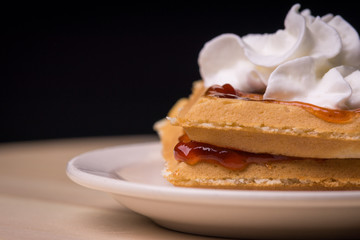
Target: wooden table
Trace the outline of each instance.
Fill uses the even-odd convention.
[[[47,239],[65,239],[69,240],[76,239],[95,239],[100,240],[109,239],[211,239],[211,238],[181,233],[165,229],[155,224],[147,218],[132,212],[113,200],[109,194],[85,188],[74,183],[67,177],[65,171],[67,162],[77,155],[90,150],[112,146],[158,140],[155,135],[149,136],[133,136],[50,140],[7,143],[0,144],[0,239],[34,239],[38,240]]]

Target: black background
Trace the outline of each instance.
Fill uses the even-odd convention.
[[[239,5],[223,2],[200,4],[146,5],[140,4],[113,6],[95,6],[91,8],[67,6],[17,6],[3,9],[0,26],[1,73],[0,102],[0,142],[13,141],[73,137],[142,134],[154,133],[152,129],[153,123],[164,116],[177,99],[188,95],[193,81],[200,79],[197,62],[198,54],[205,42],[222,33],[235,33],[242,36],[248,33],[271,33],[283,28],[283,21],[289,9],[296,1],[274,1],[247,3],[241,0]],[[353,1],[345,2],[300,1],[302,8],[310,8],[313,14],[321,16],[329,12],[341,15],[358,30],[360,30],[360,17]]]

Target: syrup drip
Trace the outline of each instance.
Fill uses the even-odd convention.
[[[267,100],[263,100],[263,96],[260,94],[249,93],[245,93],[235,89],[229,84],[222,85],[224,86],[216,85],[211,86],[204,95],[212,97],[225,98],[239,99],[251,101],[259,101],[271,103],[276,103],[286,105],[291,105],[298,106],[302,108],[317,117],[325,121],[333,123],[347,123],[352,121],[356,117],[360,114],[360,109],[352,110],[342,110],[330,109],[321,107],[307,103],[295,101],[289,101]]]
[[[270,163],[275,162],[291,160],[295,160],[299,158],[297,158],[278,155],[264,154],[259,154],[224,148],[215,146],[210,144],[202,143],[190,140],[186,134],[179,138],[179,143],[175,146],[174,151],[175,158],[177,161],[184,162],[190,165],[194,165],[201,161],[201,162],[205,162],[220,165],[229,169],[236,170],[243,170],[250,164],[256,163],[257,164],[263,164],[269,166]]]

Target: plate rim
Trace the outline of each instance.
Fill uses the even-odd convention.
[[[289,206],[294,207],[294,203],[299,207],[311,204],[315,207],[343,206],[345,200],[349,206],[360,206],[360,191],[356,190],[332,191],[298,191],[242,190],[214,189],[191,188],[187,188],[171,186],[156,186],[149,184],[136,183],[121,179],[117,179],[98,175],[83,170],[76,165],[82,159],[95,153],[100,153],[104,151],[115,151],[113,150],[123,151],[127,149],[135,150],[139,148],[145,149],[148,151],[141,151],[145,154],[149,154],[149,150],[153,150],[157,147],[160,151],[160,141],[149,141],[151,142],[129,144],[114,146],[105,148],[97,149],[83,153],[73,158],[67,163],[66,172],[67,176],[73,181],[78,184],[88,188],[105,192],[112,194],[158,201],[166,201],[187,203],[212,204],[219,204],[224,201],[229,205],[240,205],[263,206],[266,202],[266,206]],[[159,155],[162,161],[162,157],[159,151]]]

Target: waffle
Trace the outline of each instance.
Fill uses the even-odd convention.
[[[280,103],[211,97],[204,95],[206,90],[201,81],[194,83],[192,95],[187,99],[182,99],[177,102],[168,114],[168,118],[156,123],[155,128],[159,134],[163,147],[163,155],[166,161],[166,167],[162,174],[175,186],[193,187],[252,189],[279,190],[325,190],[360,189],[360,119],[356,113],[351,117],[339,122],[320,118],[310,111],[297,105],[281,104]],[[193,141],[233,150],[249,152],[259,154],[268,154],[292,157],[291,160],[274,162],[266,164],[249,164],[245,169],[231,169],[212,162],[201,161],[195,164],[190,164],[174,159],[174,148],[184,133]]]

